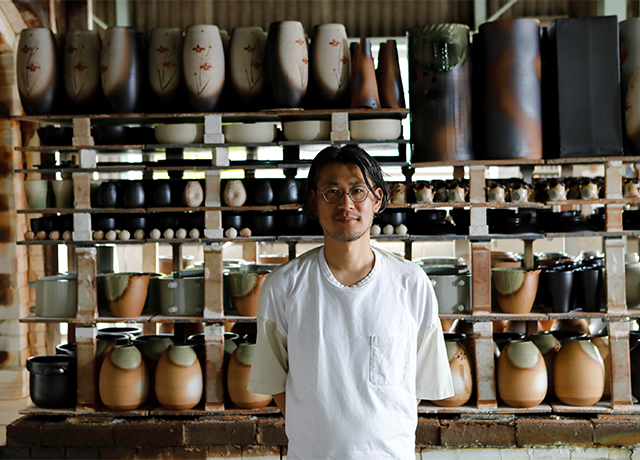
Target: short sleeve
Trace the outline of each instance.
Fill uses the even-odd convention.
[[[453,383],[445,344],[441,326],[438,321],[426,328],[425,332],[418,337],[418,348],[416,366],[416,395],[418,399],[435,400],[445,399],[454,395]]]

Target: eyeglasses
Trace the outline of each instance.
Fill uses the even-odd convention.
[[[334,204],[340,201],[344,195],[345,191],[339,188],[335,187],[331,187],[326,189],[322,192],[322,196],[327,203]],[[347,194],[354,203],[360,203],[364,201],[368,196],[369,192],[367,188],[360,186],[354,186],[346,192]]]

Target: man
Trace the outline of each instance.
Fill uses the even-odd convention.
[[[442,399],[453,395],[451,376],[433,289],[427,277],[419,267],[388,252],[370,246],[369,231],[375,214],[383,210],[389,199],[389,192],[378,163],[358,146],[346,146],[340,149],[329,147],[321,151],[312,163],[307,181],[306,210],[318,218],[324,234],[324,246],[310,251],[273,271],[261,287],[258,316],[258,339],[249,382],[249,391],[272,395],[286,418],[286,429],[289,440],[288,458],[315,459],[333,458],[342,459],[415,458],[416,399]]]

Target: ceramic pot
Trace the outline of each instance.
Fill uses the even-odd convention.
[[[531,312],[536,295],[540,270],[535,269],[531,270],[520,268],[512,268],[502,267],[502,268],[492,268],[492,277],[495,288],[497,299],[501,310],[505,313],[525,314]]]
[[[608,335],[600,335],[598,336],[591,337],[591,341],[597,348],[602,358],[604,364],[605,374],[605,379],[604,388],[603,392],[602,399],[609,399],[611,396],[611,368],[610,347],[610,343]]]
[[[184,186],[182,197],[182,202],[185,206],[190,207],[197,207],[201,205],[204,200],[204,192],[202,186],[199,181],[194,180],[192,181],[188,181]]]
[[[122,188],[122,193],[123,203],[126,208],[143,208],[145,205],[145,194],[144,185],[142,181],[131,180],[129,181],[124,181],[124,184]]]
[[[275,227],[275,214],[271,212],[258,212],[251,215],[249,228],[252,230],[252,236],[266,236],[273,235]]]
[[[110,27],[105,31],[100,61],[101,79],[104,94],[112,110],[116,113],[129,113],[137,111],[142,95],[143,68],[142,55],[135,29],[127,27]]]
[[[434,289],[438,303],[438,310],[440,314],[458,314],[471,313],[471,274],[468,269],[462,267],[435,265],[437,266],[423,266],[422,268],[428,276]]]
[[[454,392],[454,396],[445,399],[432,401],[435,405],[446,407],[458,407],[463,405],[470,399],[473,389],[473,380],[471,367],[467,352],[461,341],[465,339],[465,335],[460,334],[444,333],[447,354],[452,376]]]
[[[106,357],[116,345],[128,345],[131,341],[131,336],[125,333],[109,332],[102,332],[99,329],[96,338],[96,355],[95,359],[96,363],[96,376],[98,376],[103,362]]]
[[[183,69],[185,85],[190,102],[193,109],[200,112],[210,112],[215,109],[221,96],[225,80],[225,63],[224,52],[219,30],[217,26],[211,25],[198,24],[187,27],[183,47]]]
[[[67,97],[78,111],[85,112],[95,110],[95,105],[101,95],[100,57],[101,45],[100,37],[97,31],[83,30],[72,30],[67,33],[64,54],[64,85]]]
[[[243,217],[242,213],[226,212],[222,214],[222,226],[223,230],[227,230],[229,228],[235,228],[239,232],[243,227],[244,229],[243,222]]]
[[[632,152],[636,156],[640,151],[640,115],[638,110],[640,101],[640,59],[637,58],[640,51],[640,22],[638,18],[630,18],[619,23],[620,42],[621,86],[622,100],[624,103],[624,120],[626,129],[624,133],[625,134]]]
[[[116,207],[119,203],[120,189],[119,185],[114,181],[106,181],[101,183],[97,191],[96,197],[98,206],[105,208],[105,207],[110,208]]]
[[[590,339],[585,337],[569,340],[563,344],[556,357],[555,366],[555,392],[557,396],[564,404],[576,406],[592,406],[602,398],[605,384],[605,370],[603,360],[597,347],[592,343]]]
[[[286,108],[301,107],[302,101],[307,91],[309,72],[308,64],[309,60],[307,43],[302,23],[294,21],[271,22],[266,43],[265,60],[268,90],[272,97],[276,108]]]
[[[149,382],[146,365],[141,353],[133,344],[127,345],[116,345],[105,358],[100,368],[99,381],[99,392],[102,402],[108,409],[117,411],[132,410],[136,409],[147,400],[149,389]]]
[[[163,277],[158,280],[160,297],[160,311],[163,315],[170,316],[202,316],[204,308],[204,270],[186,270],[184,271],[174,272],[173,275]]]
[[[233,302],[236,309],[241,316],[256,316],[257,312],[259,292],[262,285],[268,273],[266,272],[255,272],[240,271],[236,272],[230,272],[228,275],[229,284]]]
[[[159,207],[167,207],[171,206],[172,198],[171,186],[169,181],[163,180],[154,181],[152,187],[151,200],[154,206]]]
[[[23,108],[27,115],[45,115],[51,113],[55,107],[58,85],[59,72],[55,40],[52,31],[47,28],[27,28],[20,31],[16,64],[16,77],[18,85],[18,90]]]
[[[76,316],[77,310],[77,275],[56,275],[54,276],[42,277],[33,282],[29,282],[29,287],[35,287],[36,293],[36,304],[34,312],[36,316],[45,317],[54,317],[71,318]]]
[[[149,81],[152,93],[160,106],[166,110],[175,109],[175,105],[181,89],[182,71],[182,31],[178,28],[156,28],[151,31],[150,35],[148,59]]]
[[[26,368],[29,372],[29,395],[34,404],[43,408],[70,408],[75,407],[77,382],[76,371],[76,358],[65,355],[50,355],[46,356],[34,356],[27,358]]]
[[[122,227],[121,230],[128,230],[132,236],[138,229],[145,231],[145,234],[150,230],[147,221],[147,216],[143,215],[135,215],[137,214],[129,215],[125,214],[125,216],[120,219],[121,223],[120,226]]]
[[[243,183],[247,191],[248,198],[246,204],[249,205],[261,206],[272,205],[274,198],[274,191],[270,179],[244,179]]]
[[[255,350],[256,344],[249,342],[239,343],[236,349],[232,354],[229,363],[227,373],[227,380],[229,396],[233,403],[240,408],[247,409],[254,409],[264,407],[270,403],[272,399],[272,395],[262,395],[250,392],[247,389],[251,367]]]
[[[65,355],[73,357],[77,357],[77,343],[73,342],[72,343],[68,343],[60,344],[55,347],[56,349],[56,355]]]
[[[222,198],[225,205],[234,207],[241,206],[246,202],[247,198],[247,192],[242,181],[243,180],[229,180],[225,185],[222,194]]]
[[[73,196],[73,180],[55,180],[51,182],[53,191],[55,198],[55,208],[62,209],[73,208],[74,203]]]
[[[276,188],[277,192],[277,198],[280,204],[297,204],[301,202],[301,188],[300,184],[297,179],[293,178],[286,178],[278,183]]]
[[[350,87],[351,59],[346,30],[343,24],[323,24],[314,26],[311,42],[309,48],[309,79],[310,95],[314,100],[314,106],[321,108],[335,108],[346,107],[348,103],[347,99]]]
[[[160,405],[169,410],[187,410],[193,408],[201,399],[203,391],[203,378],[201,366],[196,353],[190,345],[181,345],[173,344],[164,351],[158,362],[155,378],[155,392]]]
[[[574,298],[573,293],[574,277],[575,267],[557,267],[559,268],[546,269],[544,273],[546,290],[546,297],[554,313],[567,313],[574,308]]]
[[[26,180],[22,182],[23,185],[27,203],[27,207],[31,209],[42,209],[47,208],[48,200],[48,194],[49,180]]]
[[[378,59],[378,66],[376,70],[377,81],[380,103],[382,108],[393,108],[395,109],[406,108],[404,93],[400,71],[398,53],[396,40],[390,39],[385,43],[381,43]]]
[[[471,91],[471,69],[469,28],[462,24],[437,24],[409,29],[409,95],[411,110],[411,124],[412,140],[415,144],[412,155],[412,162],[441,161],[465,161],[473,159],[471,134],[472,118]]]
[[[105,292],[110,311],[114,317],[123,318],[128,318],[139,317],[144,307],[147,296],[150,274],[132,273],[110,273],[104,275],[105,283]]]
[[[380,104],[375,70],[371,48],[370,38],[362,37],[356,55],[353,62],[351,80],[351,108],[367,108],[376,109],[380,108]]]
[[[497,379],[498,393],[503,402],[512,407],[533,407],[540,404],[546,396],[548,383],[545,362],[540,351],[533,342],[517,340],[509,342],[503,350],[498,360]]]
[[[637,253],[627,253],[625,256],[625,285],[627,308],[632,309],[640,308],[640,289],[637,288],[640,286],[640,261]]]
[[[162,354],[173,342],[174,335],[170,334],[153,334],[149,335],[142,335],[135,338],[133,343],[138,349],[144,358],[147,369],[147,373],[149,381],[149,398],[155,398],[155,374],[158,362]]]
[[[583,312],[598,312],[605,309],[606,305],[604,281],[605,274],[604,267],[594,266],[584,266],[577,269],[574,273],[574,277],[576,304],[577,308],[581,308]]]
[[[229,43],[228,62],[228,76],[231,86],[237,97],[239,103],[248,108],[258,108],[263,97],[265,82],[265,63],[264,59],[266,39],[265,33],[261,27],[234,27]]]
[[[538,348],[544,359],[546,368],[548,385],[547,388],[547,396],[551,397],[555,395],[554,386],[555,378],[554,380],[555,359],[557,354],[561,347],[560,342],[553,335],[550,331],[540,331],[542,332],[537,332],[531,335],[530,339]]]

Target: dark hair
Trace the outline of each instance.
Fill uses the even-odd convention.
[[[333,146],[327,147],[318,153],[312,162],[306,183],[305,199],[303,204],[305,214],[309,217],[316,217],[314,213],[309,209],[308,202],[310,191],[316,191],[319,173],[324,165],[332,163],[340,163],[346,165],[356,165],[362,173],[367,187],[372,194],[378,188],[382,189],[381,205],[376,215],[385,210],[390,198],[390,194],[389,187],[383,177],[383,173],[378,162],[363,149],[356,145],[346,145],[340,148]]]

